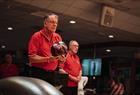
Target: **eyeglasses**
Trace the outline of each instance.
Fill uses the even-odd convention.
[[[58,22],[57,21],[47,20],[45,20],[49,23],[54,24],[58,24]]]
[[[73,45],[71,46],[78,47],[79,47],[79,45]]]

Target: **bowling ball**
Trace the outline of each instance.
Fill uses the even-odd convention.
[[[54,43],[52,47],[51,46],[51,50],[52,56],[66,55],[67,53],[67,46],[63,41],[59,41],[59,42]]]

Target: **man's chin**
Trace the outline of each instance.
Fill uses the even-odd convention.
[[[53,33],[57,30],[51,30],[52,34]]]

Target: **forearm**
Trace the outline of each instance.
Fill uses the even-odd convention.
[[[80,80],[81,80],[82,74],[82,70],[81,70],[78,77],[79,79]]]
[[[73,81],[78,82],[78,78],[70,74],[63,69],[61,68],[60,67],[59,72],[63,74],[68,74],[69,79]]]
[[[49,57],[44,57],[37,55],[29,55],[29,59],[30,63],[39,63],[46,62],[51,58]]]
[[[76,77],[70,74],[69,75],[69,79],[75,82],[79,82],[79,79]]]

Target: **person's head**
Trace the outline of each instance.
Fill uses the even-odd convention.
[[[44,27],[47,31],[51,32],[51,33],[56,31],[57,26],[58,22],[58,16],[57,15],[53,13],[51,13],[47,14],[44,18]]]
[[[69,50],[74,53],[77,53],[79,48],[79,45],[77,41],[73,40],[72,39],[69,43]]]
[[[10,54],[6,54],[4,58],[5,63],[11,64],[13,60],[12,59],[12,55]]]

